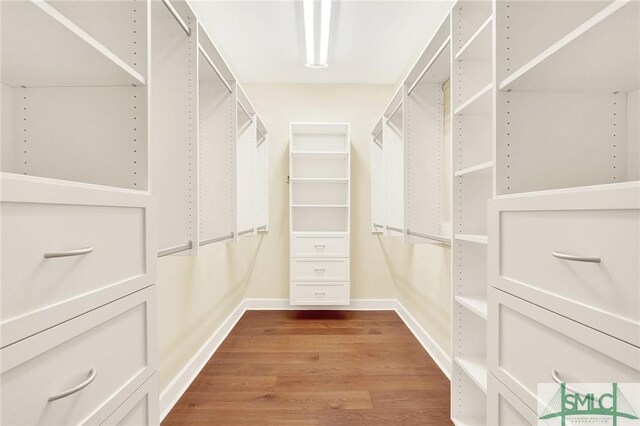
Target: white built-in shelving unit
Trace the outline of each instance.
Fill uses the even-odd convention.
[[[155,204],[149,192],[148,123],[150,1],[62,2],[32,1],[1,2],[1,164],[2,276],[1,301],[0,388],[3,424],[118,424],[129,415],[134,422],[158,423]]]
[[[451,239],[451,228],[448,205],[450,196],[447,192],[449,145],[446,139],[450,133],[446,127],[451,113],[451,102],[446,98],[445,83],[449,82],[451,49],[450,20],[446,18],[388,105],[372,133],[372,232],[378,232],[388,236],[403,237],[406,243],[427,243],[432,242],[449,244]]]
[[[486,425],[487,362],[486,358],[487,322],[487,201],[493,197],[493,97],[494,93],[493,74],[493,14],[491,1],[458,1],[452,10],[451,19],[452,37],[451,90],[453,103],[452,184],[453,239],[452,246],[452,347],[451,410],[452,420],[458,425]]]
[[[537,424],[536,384],[550,381],[637,383],[640,379],[639,234],[640,230],[640,127],[639,123],[640,51],[640,4],[637,0],[561,2],[505,1],[494,2],[495,182],[488,217],[488,333],[487,352],[489,376],[487,425]],[[540,347],[546,348],[534,359],[527,359],[525,355]]]
[[[268,230],[268,166],[268,138],[266,128],[243,90],[204,30],[199,26],[198,80],[199,108],[198,112],[199,222],[199,245],[220,242],[237,242],[239,237],[252,235]]]
[[[158,209],[158,252],[160,256],[175,253],[197,255],[199,222],[198,205],[199,200],[198,187],[198,51],[197,20],[186,1],[174,1],[170,2],[154,1],[151,7],[152,24],[151,63],[153,71],[153,83],[150,87],[152,101],[150,105],[150,138],[153,142],[153,148],[150,153],[151,192],[157,197]]]
[[[345,305],[350,303],[350,166],[350,133],[349,124],[339,123],[290,123],[290,218],[291,250],[290,303],[294,305]]]

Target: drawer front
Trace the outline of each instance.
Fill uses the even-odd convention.
[[[291,257],[349,257],[349,240],[348,236],[327,236],[323,237],[313,236],[292,236],[291,241]]]
[[[6,248],[2,252],[2,286],[1,295],[2,329],[2,347],[42,330],[154,283],[155,267],[149,253],[154,253],[148,238],[149,217],[148,196],[137,196],[137,205],[126,205],[126,198],[122,206],[110,205],[83,204],[81,200],[93,199],[108,204],[115,195],[97,190],[90,195],[66,198],[56,196],[56,203],[17,202],[4,199],[1,206],[2,220],[2,245]]]
[[[499,203],[503,206],[493,213],[495,235],[489,236],[490,244],[497,242],[496,247],[491,248],[489,279],[494,286],[636,345],[640,345],[640,249],[640,211],[635,200],[638,194],[626,197],[631,199],[626,208],[609,208],[605,203],[599,208],[579,210],[566,210],[544,209],[545,204],[553,208],[553,203],[540,196],[536,204],[537,210],[529,210],[522,200],[504,200]],[[518,205],[514,210],[510,204]]]
[[[533,410],[537,410],[537,384],[542,383],[554,383],[553,372],[560,380],[570,383],[578,383],[574,386],[579,388],[581,383],[640,383],[640,348],[629,344],[496,289],[490,287],[489,292],[488,343],[488,363],[491,372]]]
[[[1,423],[15,425],[101,423],[154,373],[156,367],[155,353],[156,349],[154,338],[148,327],[155,318],[155,285],[2,349],[1,397],[3,409]],[[81,385],[82,389],[65,396],[65,392]]]
[[[494,426],[536,426],[538,422],[537,414],[526,405],[505,386],[491,374],[488,374],[487,401],[487,424]]]
[[[345,281],[349,280],[349,259],[320,259],[305,258],[301,259],[291,259],[291,281]]]
[[[139,388],[120,406],[107,419],[102,425],[104,426],[159,425],[158,373],[154,373],[154,375],[150,378]]]
[[[292,283],[290,291],[290,303],[294,305],[349,305],[350,293],[349,283],[336,283],[330,285],[318,283]]]

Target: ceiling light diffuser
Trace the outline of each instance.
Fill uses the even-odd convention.
[[[331,14],[331,0],[322,0],[318,1],[312,0],[303,0],[306,50],[306,66],[312,68],[326,68],[328,65],[328,54]],[[316,8],[320,4],[320,10],[318,15]]]

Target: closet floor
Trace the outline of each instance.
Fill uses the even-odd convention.
[[[166,418],[162,425],[387,425],[449,425],[450,389],[449,381],[394,311],[247,311]]]

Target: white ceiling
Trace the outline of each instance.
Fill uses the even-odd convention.
[[[240,81],[248,83],[268,82],[289,83],[341,83],[392,84],[397,83],[424,48],[450,9],[452,2],[448,0],[381,1],[353,0],[333,0],[328,62],[330,67],[323,69],[310,69],[305,67],[305,47],[302,0],[263,1],[199,0],[191,3],[200,20]]]

